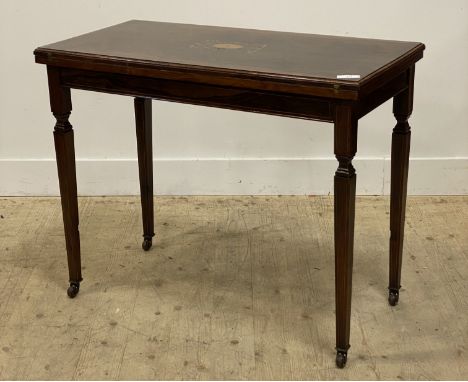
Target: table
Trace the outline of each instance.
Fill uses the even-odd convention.
[[[51,110],[56,119],[54,138],[64,224],[69,273],[68,297],[77,296],[82,279],[81,270],[78,208],[73,129],[69,119],[72,108],[70,88],[134,96],[134,102],[143,227],[143,250],[151,249],[154,230],[152,155],[152,118],[151,99],[155,99],[330,122],[334,123],[334,151],[338,164],[334,177],[334,206],[336,326],[336,363],[338,367],[345,367],[349,347],[355,205],[356,174],[352,162],[357,150],[358,120],[393,96],[393,113],[397,122],[392,132],[390,219],[389,304],[396,305],[399,298],[411,129],[407,119],[412,114],[415,64],[423,55],[424,45],[420,43],[242,29],[133,20],[63,41],[37,48],[34,52],[36,62],[47,65],[48,82]]]

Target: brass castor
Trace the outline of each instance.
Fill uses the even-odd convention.
[[[399,298],[399,291],[395,289],[389,289],[389,294],[388,301],[391,306],[395,306],[398,304]]]
[[[144,251],[148,251],[152,246],[152,238],[144,238],[144,240],[142,244],[142,247]]]
[[[67,294],[69,298],[74,298],[78,294],[80,286],[80,283],[78,282],[70,282],[70,285],[68,289],[67,290]]]
[[[347,358],[347,352],[345,351],[338,350],[336,356],[336,366],[339,368],[344,368],[345,364],[346,366]]]

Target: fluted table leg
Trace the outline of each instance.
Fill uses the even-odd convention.
[[[349,346],[352,285],[353,250],[354,236],[355,204],[356,176],[352,161],[356,152],[357,140],[357,121],[354,117],[352,107],[345,105],[336,107],[336,113],[334,135],[335,155],[339,163],[334,179],[334,205],[335,227],[335,281],[336,303],[336,348],[337,352],[336,361],[337,366],[341,368],[346,365]]]
[[[393,110],[397,123],[393,130],[392,139],[391,162],[391,190],[390,213],[390,243],[389,276],[389,303],[393,306],[398,304],[401,276],[403,245],[407,191],[407,186],[411,131],[408,119],[412,112],[413,102],[414,66],[409,72],[409,88],[395,96],[393,102]]]
[[[141,202],[142,210],[143,232],[143,239],[142,247],[146,252],[152,247],[152,239],[154,235],[154,217],[153,194],[153,167],[152,144],[152,103],[151,99],[138,97],[134,99],[137,143]]]
[[[70,89],[60,85],[60,72],[54,68],[48,67],[48,75],[51,109],[56,119],[56,123],[54,129],[54,138],[61,199],[66,245],[69,273],[69,280],[70,284],[67,293],[70,298],[75,297],[79,291],[80,283],[82,281],[81,268],[80,241],[78,226],[79,222],[77,194],[76,171],[73,128],[69,121],[69,116],[72,109]]]

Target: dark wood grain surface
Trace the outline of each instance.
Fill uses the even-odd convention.
[[[133,20],[39,48],[35,52],[37,62],[71,68],[109,71],[127,74],[162,77],[168,73],[156,73],[150,69],[189,72],[192,76],[197,72],[210,72],[210,77],[214,82],[215,74],[247,77],[257,80],[276,80],[305,85],[316,84],[333,87],[340,86],[344,89],[357,89],[393,67],[401,70],[421,58],[424,45],[420,43],[282,32]],[[338,79],[337,75],[359,75],[360,79]]]

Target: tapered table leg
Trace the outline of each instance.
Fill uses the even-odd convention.
[[[152,238],[154,235],[154,217],[153,194],[153,167],[152,144],[152,110],[151,99],[138,97],[134,99],[136,126],[137,145],[139,172],[143,227],[143,241],[142,248],[146,251],[150,249],[152,245]]]
[[[354,118],[352,108],[346,106],[337,106],[334,131],[335,153],[339,165],[334,178],[334,205],[335,227],[335,282],[336,304],[336,348],[337,352],[336,361],[337,366],[341,368],[346,365],[349,346],[352,285],[353,250],[354,234],[355,204],[356,175],[352,164],[352,160],[356,152],[357,138],[357,122]]]
[[[402,259],[405,218],[407,191],[407,186],[411,131],[408,119],[412,113],[413,101],[414,67],[409,70],[409,88],[395,96],[393,102],[393,110],[397,123],[393,130],[392,139],[391,162],[391,183],[390,218],[390,248],[389,271],[389,296],[388,300],[390,305],[394,306],[398,303],[401,277]]]
[[[69,117],[72,108],[71,101],[70,89],[60,86],[60,75],[58,70],[54,68],[48,68],[49,90],[50,95],[51,109],[56,119],[54,131],[54,138],[60,190],[68,262],[70,286],[67,291],[69,297],[74,298],[77,294],[82,280],[81,271],[80,240],[78,227],[79,223],[77,193],[76,172],[73,129],[69,121]]]

